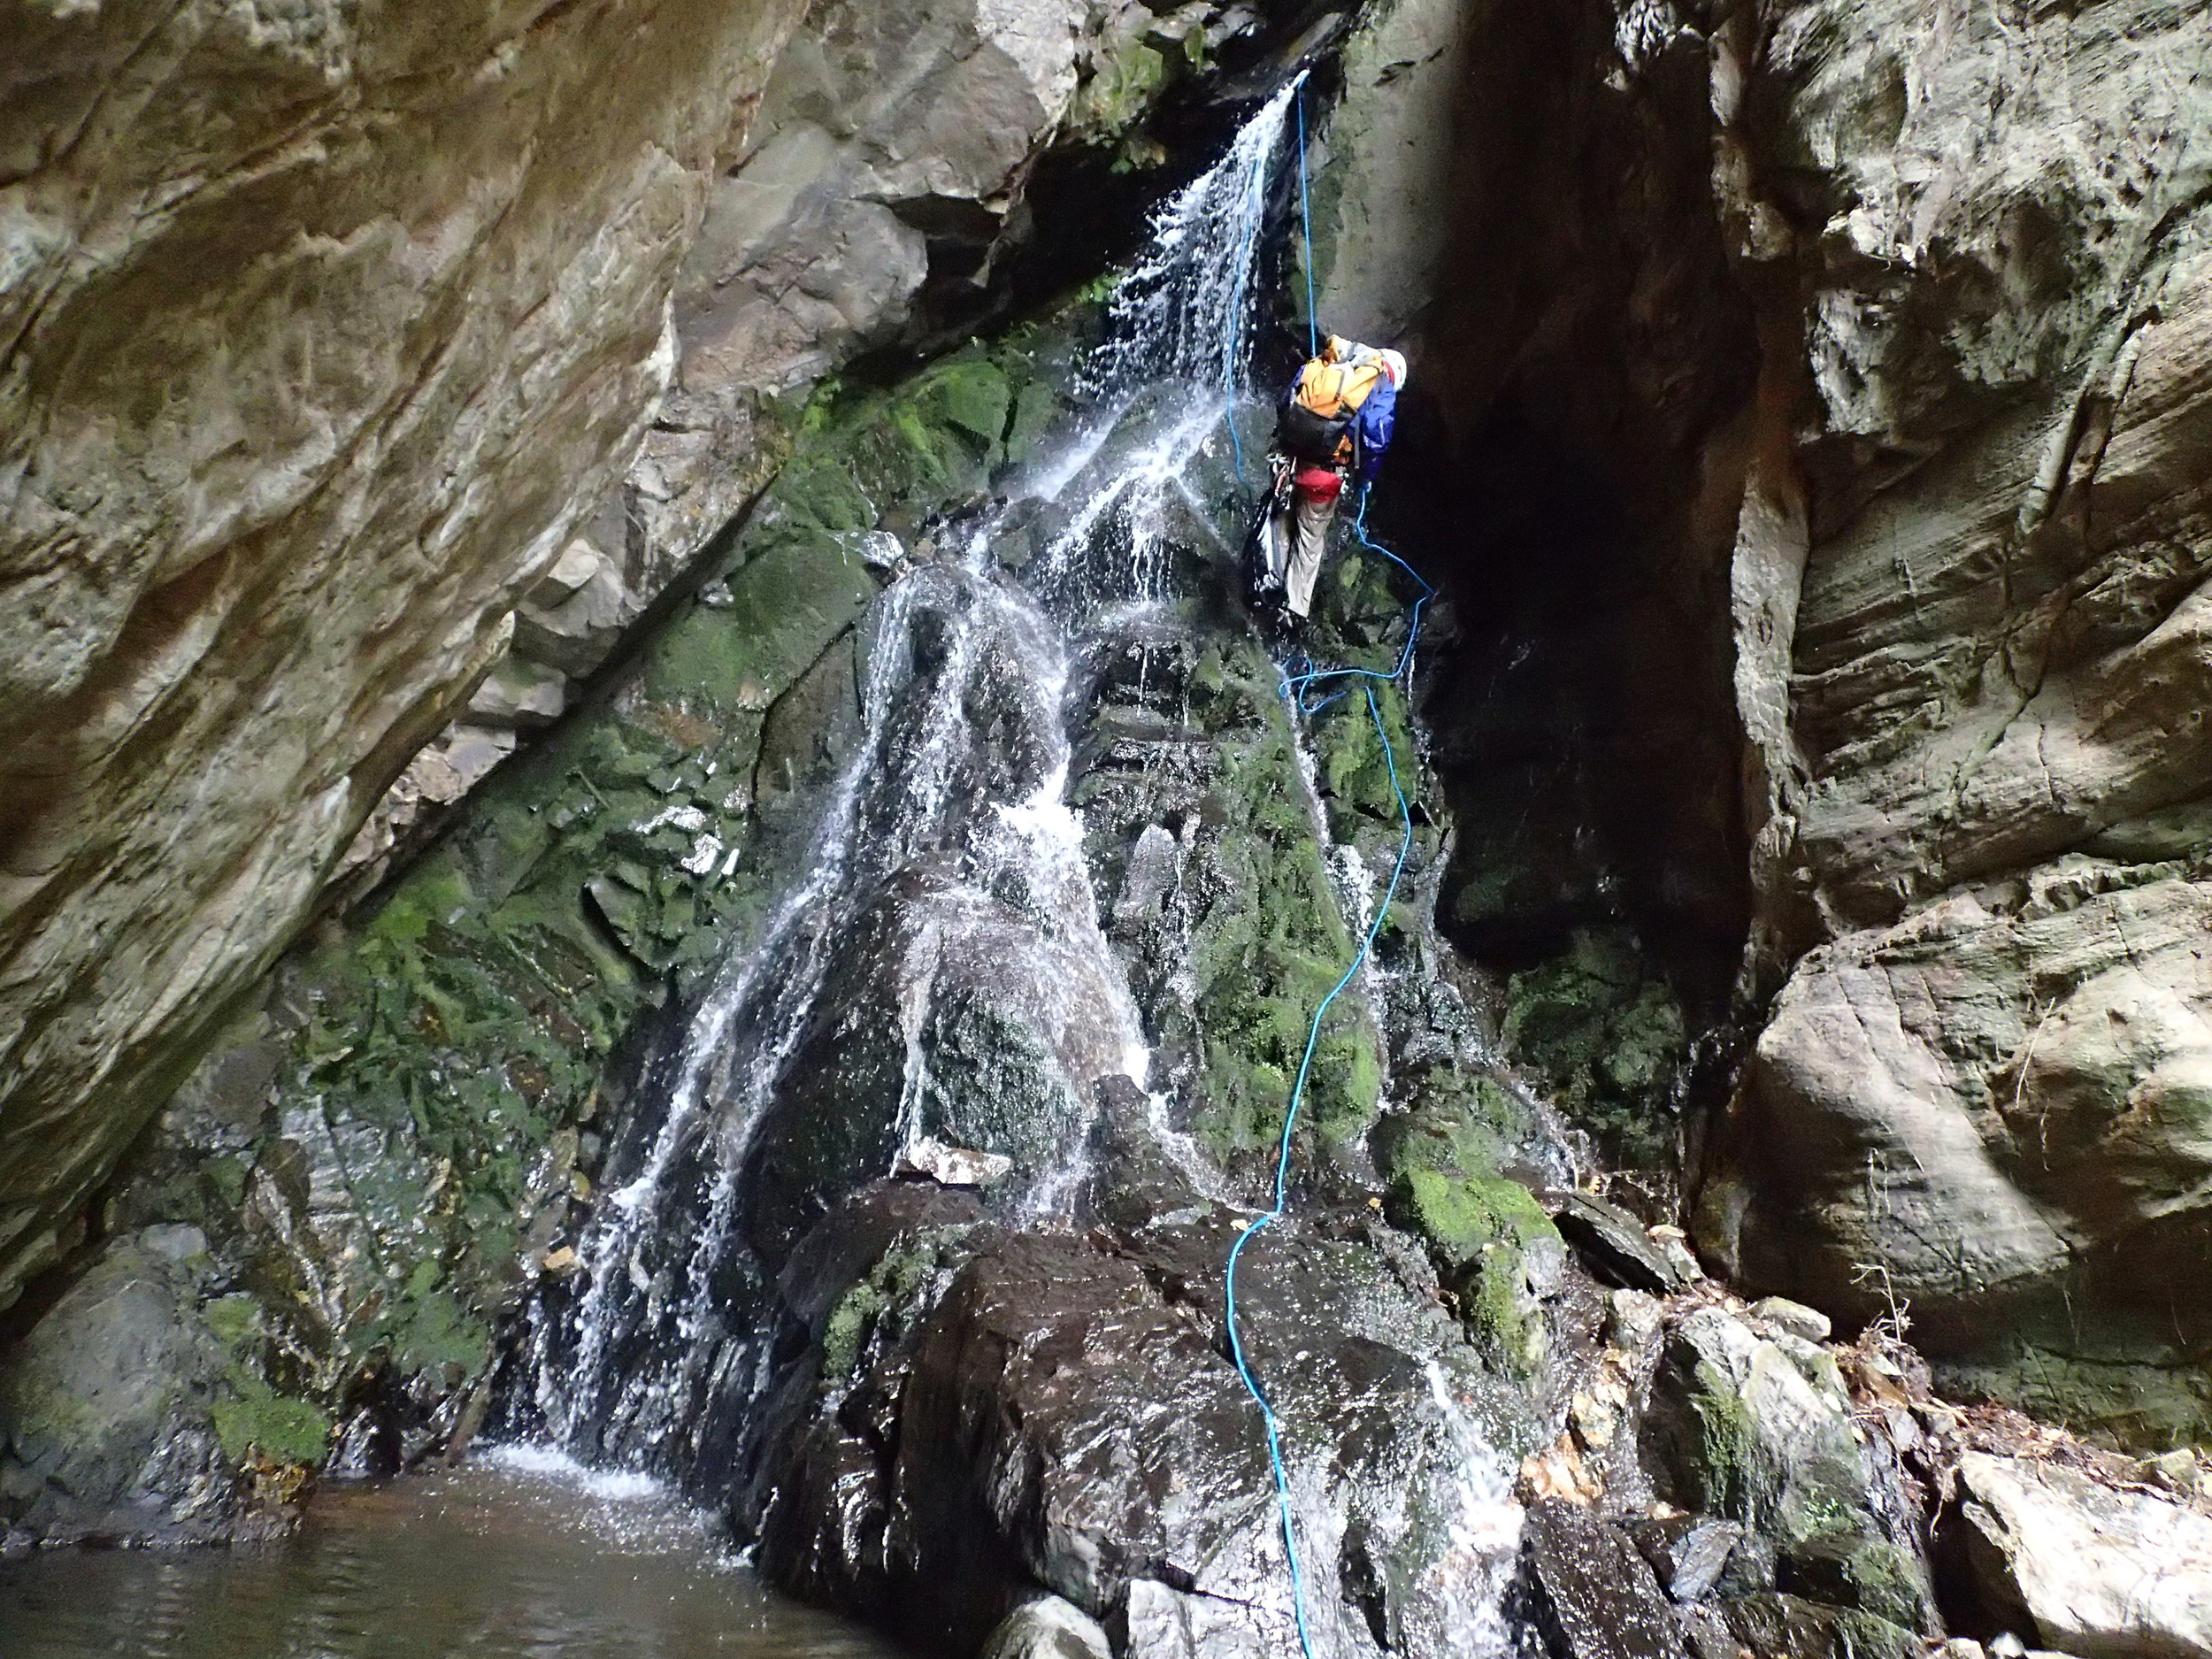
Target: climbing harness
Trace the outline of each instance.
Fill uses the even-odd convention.
[[[1361,546],[1389,560],[1417,584],[1421,591],[1409,610],[1408,635],[1398,662],[1389,672],[1354,667],[1321,668],[1302,655],[1282,667],[1281,694],[1295,712],[1310,716],[1348,695],[1356,684],[1362,692],[1379,740],[1401,818],[1402,839],[1391,875],[1353,960],[1317,1007],[1286,1104],[1279,1148],[1271,1208],[1248,1224],[1231,1249],[1225,1269],[1225,1320],[1232,1357],[1239,1376],[1262,1412],[1278,1499],[1299,1642],[1304,1659],[1316,1659],[1309,1625],[1288,1478],[1282,1453],[1279,1419],[1247,1356],[1238,1316],[1237,1272],[1245,1248],[1263,1229],[1286,1214],[1293,1138],[1324,1020],[1329,1009],[1368,961],[1394,901],[1414,841],[1410,809],[1395,763],[1394,750],[1377,700],[1374,682],[1404,682],[1408,690],[1424,609],[1436,590],[1395,553],[1370,538],[1365,526],[1370,490],[1363,486],[1352,526]],[[1296,101],[1299,147],[1301,220],[1304,246],[1310,340],[1314,356],[1319,349],[1314,292],[1302,89]],[[1235,442],[1233,380],[1229,425]],[[1238,478],[1243,483],[1241,447],[1237,443]],[[1344,682],[1325,695],[1317,689],[1333,682]]]

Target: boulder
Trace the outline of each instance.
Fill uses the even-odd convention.
[[[967,1652],[1040,1583],[1092,1618],[1126,1630],[1125,1652],[1176,1655],[1275,1653],[1294,1640],[1279,1512],[1261,1417],[1221,1348],[1222,1266],[1241,1223],[1212,1207],[1141,1229],[1120,1242],[983,1228],[965,1233],[942,1276],[864,1276],[887,1288],[866,1332],[796,1418],[774,1430],[758,1482],[763,1568],[790,1587],[866,1608],[907,1638],[933,1651]],[[1503,1636],[1497,1607],[1518,1554],[1520,1519],[1506,1455],[1492,1449],[1479,1366],[1453,1321],[1399,1283],[1383,1256],[1292,1222],[1271,1226],[1245,1254],[1240,1303],[1244,1343],[1281,1414],[1310,1625],[1333,1652],[1447,1655],[1472,1631]]]
[[[0,1528],[50,1541],[170,1541],[231,1536],[238,1467],[224,1452],[213,1425],[215,1404],[224,1397],[230,1353],[199,1314],[206,1241],[196,1228],[157,1225],[113,1244],[35,1327],[0,1381]]]
[[[2139,1489],[2117,1489],[2067,1467],[1970,1451],[1961,1459],[1959,1524],[1965,1558],[1985,1615],[1994,1624],[2036,1636],[2044,1645],[2090,1659],[2186,1659],[2212,1654],[2212,1515]]]
[[[1679,1322],[1666,1339],[1643,1432],[1664,1478],[1666,1495],[1684,1507],[1740,1522],[1757,1542],[1816,1536],[1834,1515],[1865,1515],[1869,1506],[1867,1478],[1850,1425],[1850,1402],[1838,1380],[1806,1374],[1786,1351],[1719,1309],[1698,1309]]]
[[[1551,1659],[1678,1659],[1684,1638],[1653,1569],[1620,1530],[1570,1504],[1549,1499],[1531,1508],[1524,1538],[1532,1611]]]
[[[547,725],[564,711],[567,700],[567,677],[559,670],[512,654],[495,664],[471,697],[465,711],[472,720],[495,726],[531,727]]]
[[[1690,1509],[1737,1522],[1743,1531],[1718,1582],[1729,1593],[1774,1587],[1911,1630],[1935,1627],[1933,1596],[1922,1543],[1907,1518],[1916,1512],[1898,1487],[1893,1461],[1876,1458],[1854,1427],[1851,1401],[1832,1357],[1801,1339],[1763,1340],[1732,1315],[1708,1307],[1681,1319],[1665,1342],[1641,1431],[1648,1459],[1663,1495]]]

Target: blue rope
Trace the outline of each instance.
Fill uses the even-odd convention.
[[[1248,1361],[1241,1336],[1237,1302],[1237,1271],[1246,1248],[1263,1229],[1286,1213],[1292,1142],[1326,1012],[1368,960],[1394,900],[1414,840],[1410,808],[1397,772],[1394,749],[1371,682],[1409,681],[1424,610],[1435,590],[1395,553],[1371,539],[1364,526],[1370,494],[1363,486],[1352,527],[1361,545],[1389,560],[1414,580],[1421,590],[1409,612],[1408,639],[1396,664],[1388,672],[1363,668],[1317,669],[1308,659],[1301,673],[1284,669],[1281,693],[1295,711],[1311,715],[1349,694],[1349,685],[1316,702],[1312,688],[1331,680],[1359,681],[1383,750],[1401,818],[1402,841],[1386,887],[1355,957],[1317,1008],[1286,1108],[1276,1166],[1272,1207],[1245,1227],[1232,1248],[1225,1267],[1225,1323],[1234,1369],[1263,1414],[1292,1589],[1294,1614],[1302,1659],[1314,1659],[1287,1471],[1282,1455],[1280,1420]],[[1319,342],[1311,238],[1307,135],[1302,88],[1296,101],[1301,220],[1310,355],[1318,356]],[[1233,307],[1224,400],[1240,487],[1248,489],[1241,442],[1233,419],[1242,307]],[[1249,230],[1241,254],[1248,264],[1254,230]]]
[[[1263,1412],[1291,1580],[1295,1620],[1303,1659],[1313,1659],[1287,1473],[1281,1453],[1279,1419],[1245,1356],[1237,1310],[1236,1275],[1245,1247],[1265,1227],[1286,1214],[1293,1137],[1325,1018],[1332,1005],[1368,960],[1394,899],[1414,839],[1410,809],[1395,765],[1394,750],[1371,682],[1361,687],[1383,750],[1402,824],[1402,841],[1386,890],[1355,957],[1317,1009],[1286,1107],[1279,1144],[1272,1207],[1247,1225],[1233,1247],[1225,1266],[1225,1320],[1233,1360],[1242,1383]],[[1409,635],[1397,664],[1389,672],[1363,668],[1316,669],[1309,663],[1303,673],[1285,672],[1281,692],[1300,712],[1315,713],[1348,693],[1349,686],[1317,703],[1310,699],[1311,687],[1335,680],[1393,682],[1409,676],[1423,610],[1436,590],[1399,557],[1369,537],[1364,526],[1369,495],[1363,488],[1353,526],[1361,545],[1385,557],[1414,579],[1422,590],[1410,610]]]

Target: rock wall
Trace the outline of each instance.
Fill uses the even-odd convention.
[[[1663,1152],[1664,1087],[1683,1057],[1651,1018],[1655,968],[1694,1033],[1733,1008],[1755,1050],[1701,1161],[1699,1240],[1730,1272],[1861,1320],[1904,1304],[1950,1380],[2154,1441],[2203,1431],[2212,1213],[2206,1210],[2200,888],[2208,847],[2200,577],[2207,545],[2207,196],[2212,115],[2194,73],[2212,47],[2200,11],[2147,4],[2018,16],[1994,6],[1597,4],[1509,28],[1486,10],[1402,1],[1349,49],[1316,224],[1324,322],[1379,331],[1415,353],[1404,438],[1386,484],[1467,619],[1463,684],[1435,718],[1460,831],[1447,925],[1507,979],[1506,1041],[1629,1151]]]
[[[918,10],[795,0],[508,8],[465,27],[411,4],[357,22],[334,7],[78,10],[19,0],[7,12],[5,261],[0,584],[11,736],[0,760],[0,1306],[82,1235],[81,1206],[237,998],[292,937],[334,878],[363,895],[529,733],[553,721],[781,463],[806,387],[854,355],[978,314],[1003,296],[1002,254],[1027,227],[1021,191],[1042,150],[1120,143],[1162,96],[1262,21],[1263,7],[1033,3]]]
[[[1736,565],[1753,585],[1797,588],[1790,649],[1739,682],[1789,718],[1768,731],[1752,976],[1766,987],[1798,956],[1724,1132],[1701,1227],[1716,1255],[1752,1279],[1863,1317],[1898,1300],[1955,1379],[2157,1442],[2204,1432],[2212,1415],[2202,1365],[2212,1347],[2212,1119],[2199,1077],[2211,1052],[2202,869],[2212,850],[2201,572],[2212,545],[2204,482],[2212,461],[2212,103],[2188,70],[2212,54],[2212,21],[2193,9],[2125,4],[2010,21],[1993,11],[1826,4],[1789,9],[1755,50],[1745,250],[1794,275],[1801,396],[1792,469],[1761,475],[1771,503],[1745,513]]]
[[[626,465],[673,367],[668,298],[708,199],[799,8],[790,1],[652,0],[457,12],[436,5],[50,5],[15,0],[0,21],[10,47],[0,81],[6,360],[0,373],[0,1302],[66,1246],[76,1210],[148,1118],[198,1039],[288,941],[373,804],[507,644],[513,606]]]

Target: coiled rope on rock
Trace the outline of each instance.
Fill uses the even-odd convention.
[[[1414,841],[1410,806],[1395,764],[1394,749],[1380,711],[1374,682],[1404,682],[1408,692],[1424,609],[1436,590],[1405,561],[1368,535],[1365,522],[1371,491],[1363,486],[1352,527],[1362,547],[1387,559],[1416,581],[1421,591],[1409,610],[1408,638],[1396,664],[1386,672],[1356,667],[1321,668],[1302,656],[1282,666],[1281,695],[1295,714],[1313,715],[1348,695],[1357,683],[1379,740],[1401,819],[1402,839],[1387,884],[1352,961],[1317,1008],[1286,1105],[1275,1174],[1272,1207],[1246,1225],[1230,1251],[1225,1272],[1226,1330],[1235,1370],[1263,1415],[1280,1515],[1298,1640],[1304,1659],[1316,1659],[1309,1624],[1288,1476],[1282,1452],[1280,1420],[1246,1354],[1238,1312],[1237,1273],[1244,1251],[1257,1233],[1286,1213],[1293,1138],[1325,1018],[1330,1008],[1367,963],[1393,903]],[[1310,350],[1318,351],[1302,88],[1296,100],[1301,219]],[[1242,453],[1235,426],[1233,382],[1228,416],[1240,484],[1243,482]],[[1229,374],[1235,374],[1237,324],[1233,312]],[[1331,682],[1347,682],[1324,696],[1317,688]]]

